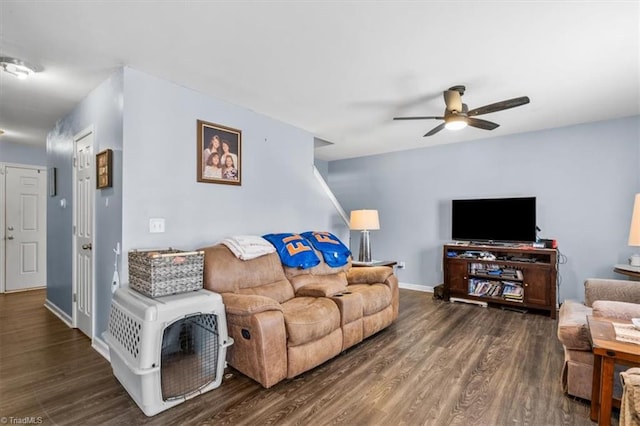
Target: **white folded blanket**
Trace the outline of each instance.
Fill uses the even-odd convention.
[[[235,256],[242,260],[250,260],[276,251],[275,247],[269,242],[260,236],[244,235],[234,236],[228,237],[221,241],[221,243],[228,247],[233,252]]]

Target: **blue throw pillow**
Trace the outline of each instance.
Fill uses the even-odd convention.
[[[283,264],[289,267],[305,269],[318,265],[320,261],[309,241],[304,238],[300,235],[291,233],[279,233],[277,234],[267,234],[262,236],[274,246]]]
[[[332,267],[338,267],[347,264],[352,252],[334,235],[328,232],[307,231],[301,234],[303,237],[307,238],[316,249],[321,252],[326,263]]]

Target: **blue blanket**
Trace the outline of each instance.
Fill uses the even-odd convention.
[[[289,267],[305,269],[318,265],[320,261],[309,241],[300,235],[291,233],[281,233],[277,234],[268,234],[261,236],[274,246],[283,264]]]
[[[310,231],[300,234],[310,241],[314,248],[321,252],[325,261],[329,266],[334,267],[342,266],[348,263],[349,256],[351,256],[350,250],[334,235],[328,232],[321,232]]]

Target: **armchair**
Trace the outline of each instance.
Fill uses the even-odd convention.
[[[564,348],[564,362],[561,379],[563,390],[569,395],[587,400],[591,399],[593,364],[593,358],[587,321],[589,315],[621,319],[629,319],[640,316],[640,282],[611,279],[599,279],[592,278],[584,281],[585,294],[584,303],[574,300],[566,300],[560,308],[557,335]],[[616,387],[613,394],[619,398],[621,394],[621,388],[616,380]]]

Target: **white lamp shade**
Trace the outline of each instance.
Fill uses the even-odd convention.
[[[635,195],[635,199],[630,228],[629,234],[628,245],[633,246],[640,246],[640,193]]]
[[[380,230],[378,210],[355,210],[351,211],[350,218],[350,230]]]

